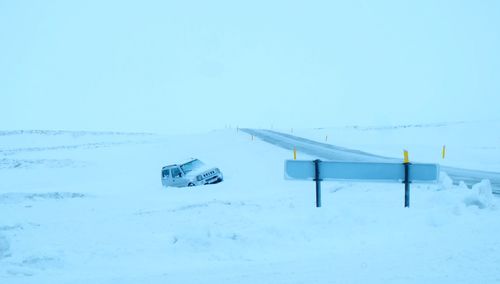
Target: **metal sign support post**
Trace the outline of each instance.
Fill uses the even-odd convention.
[[[404,169],[405,177],[404,181],[405,187],[405,205],[404,203],[405,208],[408,208],[410,205],[410,184],[409,171],[409,167],[411,163],[407,162],[405,162],[404,165]]]
[[[314,160],[315,170],[315,176],[314,180],[316,183],[316,206],[317,208],[321,207],[321,181],[320,177],[319,164],[321,162],[318,158],[317,160]]]

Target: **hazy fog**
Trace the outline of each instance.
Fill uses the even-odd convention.
[[[0,129],[75,129],[178,132],[223,128],[227,125],[257,127],[315,127],[350,124],[380,124],[489,119],[500,119],[500,1],[168,1],[0,1]]]

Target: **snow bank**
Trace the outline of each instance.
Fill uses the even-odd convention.
[[[453,180],[449,177],[447,173],[441,171],[440,173],[439,180],[438,182],[439,186],[438,188],[441,190],[450,190],[453,186]]]
[[[491,184],[489,180],[483,180],[479,183],[473,185],[472,189],[472,193],[467,196],[464,201],[467,206],[476,206],[481,209],[489,208],[494,207],[492,188]]]

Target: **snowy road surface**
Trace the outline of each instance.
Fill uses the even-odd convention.
[[[241,129],[247,133],[256,136],[264,141],[286,149],[293,149],[294,147],[299,151],[309,155],[324,159],[340,161],[380,162],[388,162],[401,161],[401,159],[380,156],[360,151],[318,142],[300,137],[270,130],[258,129]],[[478,183],[484,179],[489,179],[492,185],[494,194],[500,194],[500,173],[482,171],[443,166],[441,166],[441,170],[446,173],[456,182],[463,181],[469,186]]]

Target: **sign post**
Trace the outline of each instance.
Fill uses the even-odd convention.
[[[321,207],[321,183],[319,166],[321,161],[318,159],[316,160],[314,160],[315,170],[315,176],[314,180],[316,184],[316,207]]]
[[[321,182],[326,180],[349,181],[391,182],[405,183],[405,207],[409,207],[410,203],[410,183],[433,183],[437,181],[439,176],[439,165],[435,164],[408,163],[375,163],[322,161],[318,160],[311,161],[287,160],[285,163],[285,179],[292,180],[310,180],[316,182],[316,207],[321,207]]]
[[[405,173],[404,181],[405,187],[405,201],[404,205],[406,209],[407,208],[409,207],[410,199],[410,190],[409,169],[410,163],[409,159],[409,155],[407,150],[404,150],[404,161],[403,161]]]
[[[404,205],[405,207],[409,207],[410,203],[410,184],[409,173],[410,163],[408,162],[406,163],[404,163],[405,179],[404,178],[405,190],[405,201]]]

